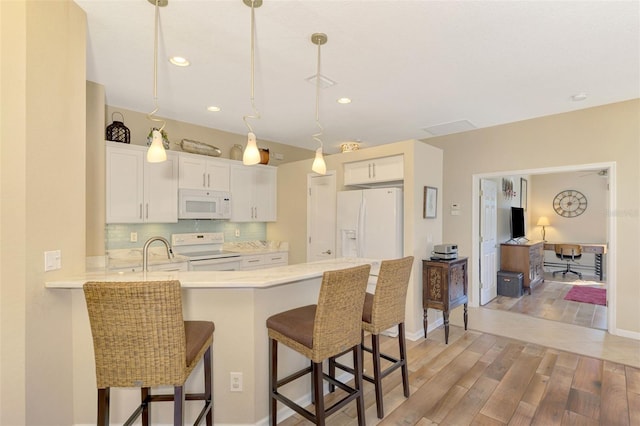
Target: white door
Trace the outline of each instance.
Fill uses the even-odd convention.
[[[480,305],[484,305],[497,296],[497,219],[497,183],[487,179],[481,179],[480,220]]]
[[[335,258],[336,247],[335,243],[336,227],[336,180],[335,171],[328,171],[326,175],[308,174],[307,181],[307,262]]]

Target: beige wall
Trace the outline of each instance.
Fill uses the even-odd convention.
[[[598,163],[615,162],[616,203],[607,214],[614,218],[617,229],[614,240],[618,243],[614,248],[617,261],[615,287],[616,325],[619,334],[640,337],[640,312],[637,305],[640,298],[639,274],[640,228],[639,214],[640,210],[640,99],[540,118],[426,140],[428,144],[444,149],[444,205],[459,201],[463,213],[459,216],[444,215],[444,239],[457,242],[463,251],[472,252],[472,190],[473,176],[501,172],[508,174],[512,171],[580,165]]]
[[[45,290],[43,281],[84,271],[85,245],[85,143],[85,36],[86,19],[83,11],[70,0],[48,1],[26,1],[0,2],[2,59],[1,90],[1,192],[0,229],[2,252],[0,258],[2,319],[0,329],[2,375],[0,379],[1,397],[0,423],[8,425],[52,425],[71,424],[73,419],[72,393],[71,318],[70,295]],[[62,270],[43,273],[43,253],[48,250],[62,250]]]
[[[86,81],[86,108],[87,112],[86,123],[86,201],[87,205],[86,228],[86,256],[100,256],[105,254],[106,193],[106,185],[105,180],[106,172],[105,129],[104,121],[105,111],[105,91],[102,85]]]

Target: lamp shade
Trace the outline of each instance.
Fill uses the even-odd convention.
[[[316,150],[316,152],[315,157],[312,166],[312,171],[313,171],[319,174],[324,175],[326,174],[326,164],[323,157],[322,151],[322,147],[321,147]]]
[[[550,226],[550,224],[548,218],[543,216],[538,219],[537,226]]]
[[[261,159],[260,153],[257,147],[255,134],[252,132],[248,132],[248,142],[243,154],[243,165],[254,165],[260,163]]]
[[[147,154],[147,161],[151,163],[163,162],[167,160],[166,152],[163,145],[161,132],[155,129],[152,132],[152,142],[148,149]]]

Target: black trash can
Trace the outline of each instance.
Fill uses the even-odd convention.
[[[498,295],[510,297],[521,297],[523,294],[523,273],[519,272],[505,271],[500,270],[497,274],[497,291]]]

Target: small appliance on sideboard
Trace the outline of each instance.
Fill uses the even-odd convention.
[[[440,244],[434,245],[434,250],[433,248],[431,259],[434,260],[454,260],[458,258],[458,248],[457,244],[444,243],[446,244]]]

